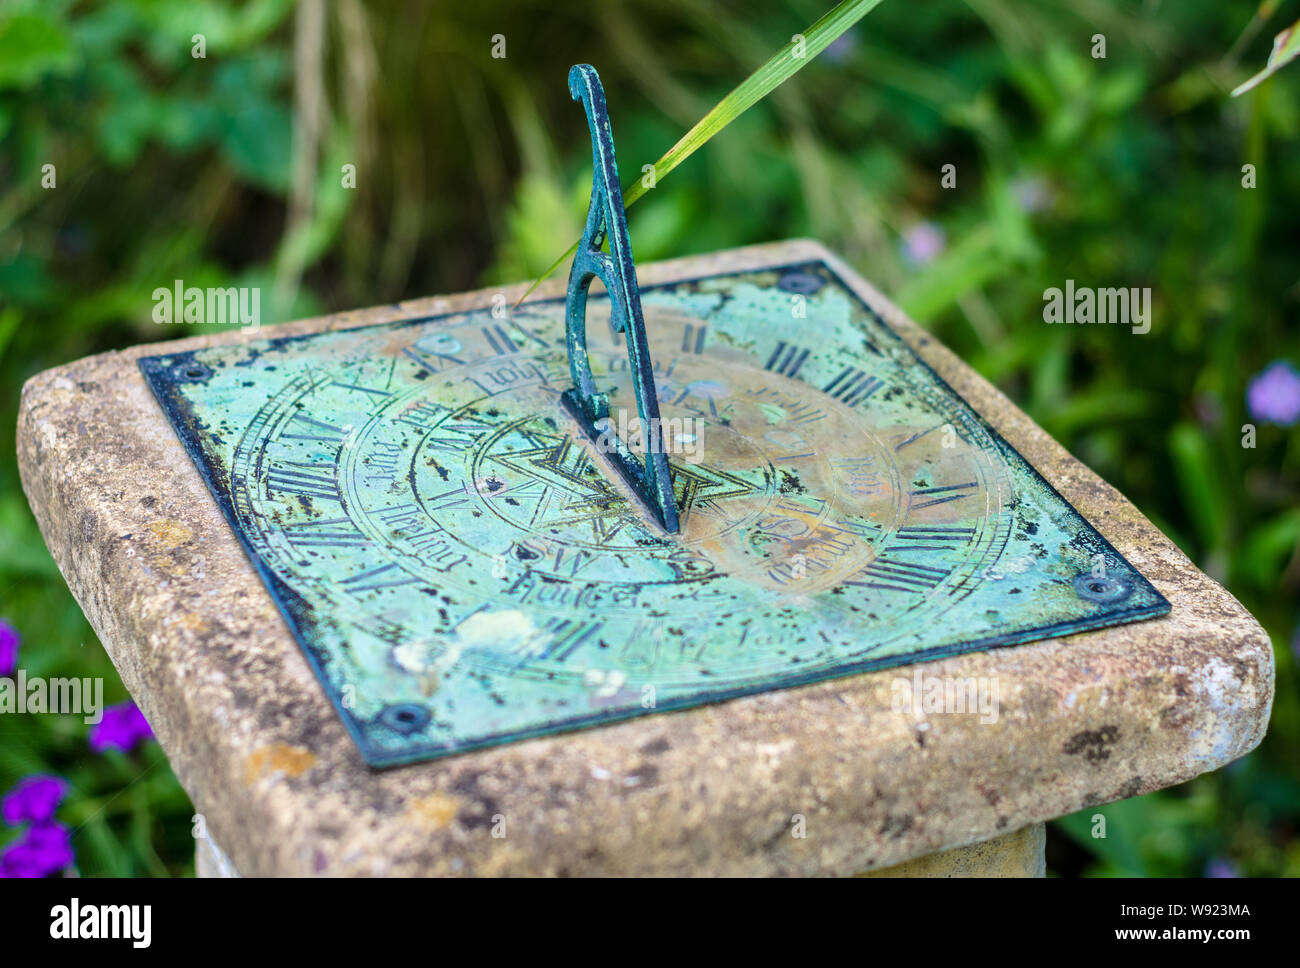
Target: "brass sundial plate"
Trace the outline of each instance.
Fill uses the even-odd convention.
[[[641,292],[681,527],[676,535],[660,530],[558,403],[569,382],[562,300],[495,308],[143,358],[141,369],[367,761],[386,765],[936,657],[1025,642],[1165,614],[1169,604],[1096,530],[958,396],[825,264],[814,261],[642,288]],[[594,374],[613,405],[613,427],[635,451],[638,439],[623,342],[592,323],[588,348]]]

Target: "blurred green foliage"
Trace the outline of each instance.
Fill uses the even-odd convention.
[[[1300,430],[1250,420],[1244,392],[1251,378],[1275,359],[1299,363],[1300,244],[1292,207],[1300,194],[1300,71],[1285,70],[1240,99],[1226,96],[1266,59],[1271,29],[1241,36],[1257,10],[1250,0],[972,0],[919,4],[887,0],[857,28],[677,169],[629,217],[640,261],[807,234],[825,240],[1128,497],[1261,619],[1276,643],[1278,690],[1269,737],[1246,759],[1176,789],[1086,811],[1053,824],[1048,860],[1057,874],[1300,874],[1300,729],[1296,641],[1300,602]],[[534,277],[580,233],[590,176],[585,121],[564,87],[571,63],[594,62],[607,88],[624,177],[630,180],[767,56],[826,11],[828,0],[648,0],[576,5],[500,0],[449,12],[421,2],[2,0],[0,21],[0,427],[12,441],[19,387],[33,373],[87,354],[186,332],[151,322],[152,290],[180,278],[192,286],[263,286],[263,322]],[[85,746],[85,727],[65,717],[27,716],[0,723],[0,789],[37,770],[68,775],[74,789],[60,816],[75,827],[80,869],[86,874],[179,874],[191,869],[190,807],[155,745],[128,756],[95,757]],[[126,695],[47,554],[21,493],[12,448],[0,451],[0,615],[22,630],[29,675],[107,675],[109,702]],[[1043,291],[1072,278],[1080,285],[1152,287],[1154,324],[1144,337],[1118,327],[1060,327],[1042,323]],[[1242,424],[1258,422],[1257,447],[1242,447]],[[956,165],[956,187],[941,188],[941,167]],[[506,58],[492,58],[493,34],[506,35]],[[1091,836],[1096,813],[1108,818],[1106,839]],[[340,171],[356,165],[356,189],[343,188]],[[43,166],[53,164],[57,187],[42,188]],[[1245,164],[1255,166],[1256,188],[1242,187]]]

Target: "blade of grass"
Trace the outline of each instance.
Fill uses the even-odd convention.
[[[745,111],[781,85],[879,4],[883,0],[843,0],[804,32],[796,36],[713,107],[667,152],[654,165],[653,179],[639,178],[622,196],[627,209],[648,192],[647,181],[654,185]],[[521,305],[539,285],[576,252],[581,240],[578,240],[541,274],[514,306]]]
[[[1300,20],[1276,35],[1273,48],[1267,60],[1265,68],[1237,87],[1231,93],[1234,98],[1252,89],[1286,65],[1300,56]]]

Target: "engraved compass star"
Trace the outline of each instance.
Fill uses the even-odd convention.
[[[489,450],[485,462],[503,469],[500,475],[509,485],[484,495],[494,501],[509,499],[533,502],[533,512],[528,522],[531,528],[546,529],[590,523],[596,544],[604,544],[629,525],[641,525],[642,517],[630,504],[626,496],[612,486],[599,468],[594,466],[590,452],[566,434],[547,433],[532,427],[520,431],[534,446],[508,450]],[[676,498],[684,520],[695,507],[707,513],[720,513],[719,502],[752,496],[764,490],[764,485],[714,468],[672,462],[671,467]]]

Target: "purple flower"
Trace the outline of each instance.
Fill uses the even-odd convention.
[[[1290,363],[1277,360],[1253,379],[1247,388],[1247,400],[1249,411],[1254,419],[1290,427],[1300,419],[1300,375]]]
[[[49,823],[30,827],[19,840],[9,845],[0,856],[0,877],[44,877],[61,871],[72,865],[75,860],[68,829],[60,823]]]
[[[1235,865],[1229,860],[1221,858],[1212,858],[1205,867],[1204,874],[1205,878],[1237,878],[1241,876]]]
[[[5,796],[0,810],[7,825],[14,826],[24,823],[44,824],[50,821],[68,789],[68,783],[57,776],[35,775],[23,779]]]
[[[134,702],[129,700],[124,703],[109,707],[104,711],[102,720],[92,728],[89,739],[92,750],[101,753],[110,748],[116,748],[126,752],[132,750],[141,740],[153,737],[151,728]]]
[[[17,668],[18,653],[21,640],[19,633],[14,627],[0,618],[0,677],[5,677],[13,675]]]
[[[857,45],[857,40],[854,32],[850,31],[842,34],[829,44],[824,51],[825,57],[830,61],[836,63],[843,63],[851,56]]]
[[[922,265],[930,263],[946,249],[945,235],[940,227],[930,222],[921,222],[911,227],[904,233],[902,252],[905,259],[915,265]]]

